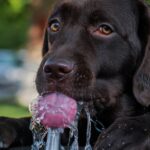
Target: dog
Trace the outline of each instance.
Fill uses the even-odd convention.
[[[150,102],[150,54],[149,40],[150,28],[150,20],[149,9],[146,3],[142,0],[60,0],[55,6],[49,18],[46,26],[42,52],[43,58],[36,77],[36,85],[39,95],[54,92],[58,92],[66,95],[78,101],[84,101],[88,106],[93,120],[97,120],[105,126],[105,130],[101,133],[97,131],[92,123],[91,144],[94,150],[146,150],[150,149],[149,137],[150,135],[150,112],[149,108]],[[32,135],[29,129],[30,118],[15,119],[2,117],[0,120],[0,147],[5,148],[17,146],[32,145]],[[84,117],[79,120],[79,146],[85,146],[85,133],[86,121]],[[64,146],[68,140],[68,130],[62,136],[61,142]]]

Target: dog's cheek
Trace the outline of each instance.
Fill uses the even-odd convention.
[[[82,67],[76,71],[74,78],[73,76],[74,80],[74,87],[77,88],[86,88],[84,89],[91,87],[93,82],[94,82],[93,79],[94,81],[94,76],[90,69],[84,66],[85,67]]]
[[[119,87],[111,87],[109,90],[109,101],[108,106],[113,106],[117,105],[118,102],[122,95],[122,89]]]
[[[106,108],[108,107],[112,107],[116,106],[118,102],[122,95],[123,91],[123,85],[121,81],[117,80],[113,79],[115,80],[106,81],[102,80],[97,81],[98,84],[96,88],[96,91],[99,91],[96,93],[97,97],[95,100],[95,102],[97,103],[97,107],[99,103],[99,107],[101,105]]]
[[[36,89],[38,93],[41,93],[42,91],[42,85],[40,81],[40,75],[41,74],[37,73],[36,80],[35,79]]]
[[[37,91],[40,95],[43,91],[44,87],[43,87],[45,84],[43,72],[43,67],[42,66],[44,65],[41,64],[38,70],[35,81]]]

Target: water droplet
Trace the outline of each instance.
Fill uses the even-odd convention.
[[[105,134],[104,136],[103,134],[102,139],[105,138]]]
[[[127,124],[124,124],[125,129],[127,126]]]
[[[130,128],[130,130],[133,130],[133,128]]]
[[[125,145],[125,142],[124,141],[120,144]]]
[[[147,130],[149,129],[144,129],[145,132],[149,131]]]
[[[121,129],[121,125],[119,123],[118,128],[119,129]]]

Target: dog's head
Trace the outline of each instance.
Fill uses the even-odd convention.
[[[66,0],[62,0],[57,4],[48,20],[46,28],[43,50],[43,59],[38,72],[36,81],[37,89],[40,95],[49,92],[59,92],[72,97],[78,101],[82,101],[93,102],[97,107],[102,105],[107,107],[116,105],[121,97],[124,95],[133,96],[133,88],[137,100],[145,105],[150,105],[150,96],[149,92],[150,84],[150,71],[148,70],[150,66],[150,60],[148,60],[150,54],[148,45],[149,27],[149,19],[147,6],[141,0]]]

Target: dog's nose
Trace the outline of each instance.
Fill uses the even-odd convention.
[[[45,74],[48,78],[59,79],[63,78],[64,76],[72,72],[73,68],[74,68],[74,64],[72,62],[68,61],[48,61],[50,60],[46,61],[44,65],[43,70]]]

